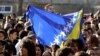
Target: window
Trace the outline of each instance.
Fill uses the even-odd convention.
[[[12,5],[0,5],[0,13],[12,13]]]

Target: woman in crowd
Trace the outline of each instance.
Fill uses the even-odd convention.
[[[73,56],[74,54],[74,52],[71,48],[65,47],[62,48],[57,50],[56,55],[57,56]]]
[[[42,55],[44,51],[44,49],[43,45],[39,44],[36,44],[36,56],[42,56]]]
[[[36,54],[35,50],[35,46],[33,42],[29,39],[22,39],[22,43],[21,43],[19,56],[35,56]]]

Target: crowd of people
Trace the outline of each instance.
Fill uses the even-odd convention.
[[[80,39],[69,39],[64,41],[63,46],[64,47],[59,48],[61,47],[55,44],[49,47],[50,46],[45,46],[40,43],[37,40],[37,36],[33,33],[35,32],[32,32],[31,26],[32,26],[28,20],[23,16],[21,17],[17,17],[16,14],[14,14],[3,17],[0,29],[0,56],[100,56],[100,29],[100,13],[98,13],[95,17],[92,15],[84,16],[85,18],[85,22],[83,24],[82,29],[81,31],[84,37],[84,41]],[[48,4],[47,8],[49,6]],[[47,9],[46,7],[45,9]]]

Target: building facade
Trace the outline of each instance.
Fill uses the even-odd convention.
[[[36,5],[42,7],[46,4],[49,3],[55,4],[54,5],[56,6],[55,10],[62,13],[68,13],[76,11],[82,8],[87,9],[89,10],[87,11],[92,11],[94,7],[95,8],[98,8],[93,6],[99,5],[98,6],[100,5],[100,0],[0,0],[0,13],[7,14],[15,13],[19,15],[19,14],[24,12],[26,9],[29,3],[30,4]],[[64,10],[62,10],[63,7]],[[72,10],[73,9],[75,10]]]

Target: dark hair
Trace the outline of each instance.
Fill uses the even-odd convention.
[[[98,31],[99,29],[99,28],[98,24],[95,25],[96,29],[94,30]]]
[[[27,31],[32,31],[31,27],[32,29],[32,26],[27,26],[26,30],[27,28]]]
[[[100,35],[100,31],[99,29],[97,33],[98,35],[99,37]]]
[[[7,33],[8,33],[8,36],[11,36],[9,35],[15,33],[13,32],[18,32],[14,29],[9,29]]]
[[[97,24],[98,22],[97,18],[96,20],[95,18],[93,21],[93,24]]]
[[[16,29],[19,34],[19,30],[20,31],[24,29],[24,26],[21,24],[17,23],[14,27],[14,29]]]
[[[80,39],[72,39],[65,41],[64,45],[68,47],[74,47],[74,44],[76,44],[76,46],[78,49],[79,50],[83,50],[84,48],[84,42]]]
[[[63,47],[63,48],[57,50],[56,55],[57,56],[67,56],[71,53],[74,54],[73,50],[72,49],[67,47]]]
[[[99,41],[98,38],[94,35],[93,34],[89,41],[90,43],[91,44],[95,46],[96,47],[100,46],[99,45]]]
[[[86,22],[83,24],[87,25],[91,24],[91,22]]]
[[[16,16],[16,14],[14,12],[12,15]]]
[[[30,35],[28,35],[23,38],[24,39],[29,39],[33,41],[32,38],[36,38],[36,35],[32,34]]]
[[[0,15],[0,19],[3,19],[4,16],[1,12]]]
[[[53,44],[51,48],[53,48],[52,52],[56,52],[58,48],[59,50],[60,47],[56,44],[54,44],[54,46]]]
[[[0,30],[0,34],[1,32],[4,36],[4,40],[7,36],[7,35],[4,30]]]
[[[26,36],[27,36],[28,32],[23,30],[19,32],[19,39],[21,39]]]
[[[5,51],[9,53],[10,55],[13,51],[13,55],[16,55],[16,49],[12,42],[7,40],[6,42],[5,40],[6,45],[5,43]]]
[[[87,29],[89,34],[91,33],[92,35],[93,33],[94,32],[92,28],[89,28]],[[89,32],[90,31],[92,32]]]
[[[83,50],[84,48],[84,43],[81,39],[77,39],[76,42],[76,44],[78,48],[78,50]]]
[[[0,33],[3,33],[4,36],[5,32],[2,30],[0,30]]]
[[[1,40],[0,41],[0,45],[4,46],[5,45],[5,41]]]
[[[43,52],[44,52],[44,48],[42,44],[36,44],[36,47],[39,47],[41,50],[41,56],[42,56]]]
[[[57,51],[57,49],[61,48],[57,45],[55,45],[55,51]]]
[[[24,26],[21,24],[17,23],[14,27],[15,29],[18,28],[22,28],[22,30]]]
[[[22,42],[23,40],[23,45],[22,46],[28,50],[28,56],[35,56],[36,54],[35,50],[35,46],[33,42],[31,41],[33,40],[27,39],[23,39]]]
[[[65,46],[70,47],[72,46],[72,40],[70,39],[66,40],[63,42],[64,47]]]

